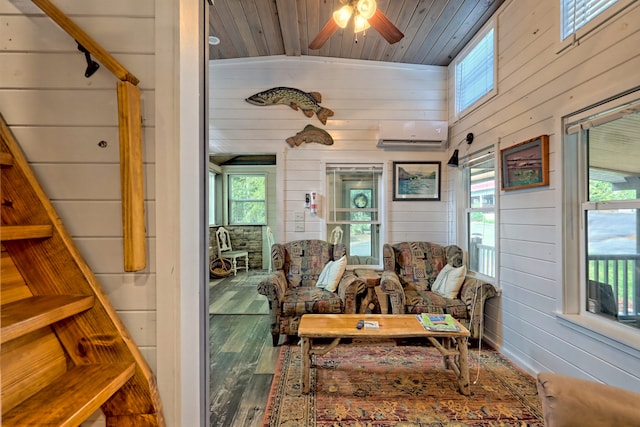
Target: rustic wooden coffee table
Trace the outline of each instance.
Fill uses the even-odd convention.
[[[467,339],[470,335],[469,331],[456,321],[461,330],[456,332],[438,332],[425,330],[413,314],[400,315],[362,314],[306,314],[302,317],[298,330],[298,334],[301,340],[302,349],[301,391],[305,394],[309,392],[310,384],[310,371],[313,355],[324,355],[337,346],[342,338],[374,338],[387,339],[425,337],[442,354],[445,367],[454,371],[458,378],[460,392],[467,396],[470,392]],[[357,329],[356,325],[359,320],[378,321],[380,329]],[[334,339],[327,345],[314,347],[313,339]]]

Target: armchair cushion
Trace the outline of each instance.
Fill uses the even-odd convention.
[[[308,313],[342,313],[344,306],[341,299],[336,293],[315,287],[300,287],[287,290],[283,302],[281,315],[286,317],[299,316]]]

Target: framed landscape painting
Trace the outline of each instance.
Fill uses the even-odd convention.
[[[437,161],[414,162],[408,161],[404,162],[400,161],[397,162],[393,161],[393,201],[440,201],[441,173],[441,162]]]
[[[549,185],[548,135],[543,135],[501,150],[502,189],[506,191]]]

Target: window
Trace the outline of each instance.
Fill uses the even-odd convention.
[[[346,245],[349,266],[359,265],[381,266],[381,244],[382,223],[379,208],[382,177],[382,165],[327,165],[327,241],[334,243],[341,242]]]
[[[495,82],[495,76],[496,72],[494,24],[493,23],[480,33],[461,54],[455,64],[455,113],[456,117],[492,96],[496,93]]]
[[[209,210],[208,214],[209,218],[209,225],[215,225],[216,223],[216,172],[210,169],[209,170],[209,183],[208,188]]]
[[[575,195],[567,194],[566,199],[574,208],[566,214],[568,258],[569,262],[573,261],[575,265],[564,266],[570,271],[577,268],[580,287],[579,291],[571,294],[577,303],[569,303],[567,311],[584,315],[588,313],[602,319],[640,328],[640,242],[638,238],[640,227],[640,161],[640,100],[620,105],[604,105],[587,112],[579,120],[565,119],[565,168],[570,172],[574,171],[577,178],[568,182],[565,192],[573,191]],[[568,283],[573,277],[565,277]]]
[[[562,48],[576,42],[582,37],[598,27],[634,2],[634,0],[560,0],[560,24],[561,36]]]
[[[266,225],[266,176],[261,174],[228,174],[229,202],[229,224],[236,225]]]
[[[476,156],[471,156],[468,161],[463,164],[466,192],[468,196],[465,220],[469,261],[469,270],[490,278],[495,278],[496,252],[496,222],[495,218],[496,208],[495,204],[496,196],[495,154],[491,152]]]

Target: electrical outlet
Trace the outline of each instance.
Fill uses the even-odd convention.
[[[304,221],[305,218],[304,211],[298,211],[294,212],[294,219],[296,222],[303,221]]]
[[[298,232],[303,232],[305,231],[305,227],[304,222],[296,222],[295,225],[295,231]]]

